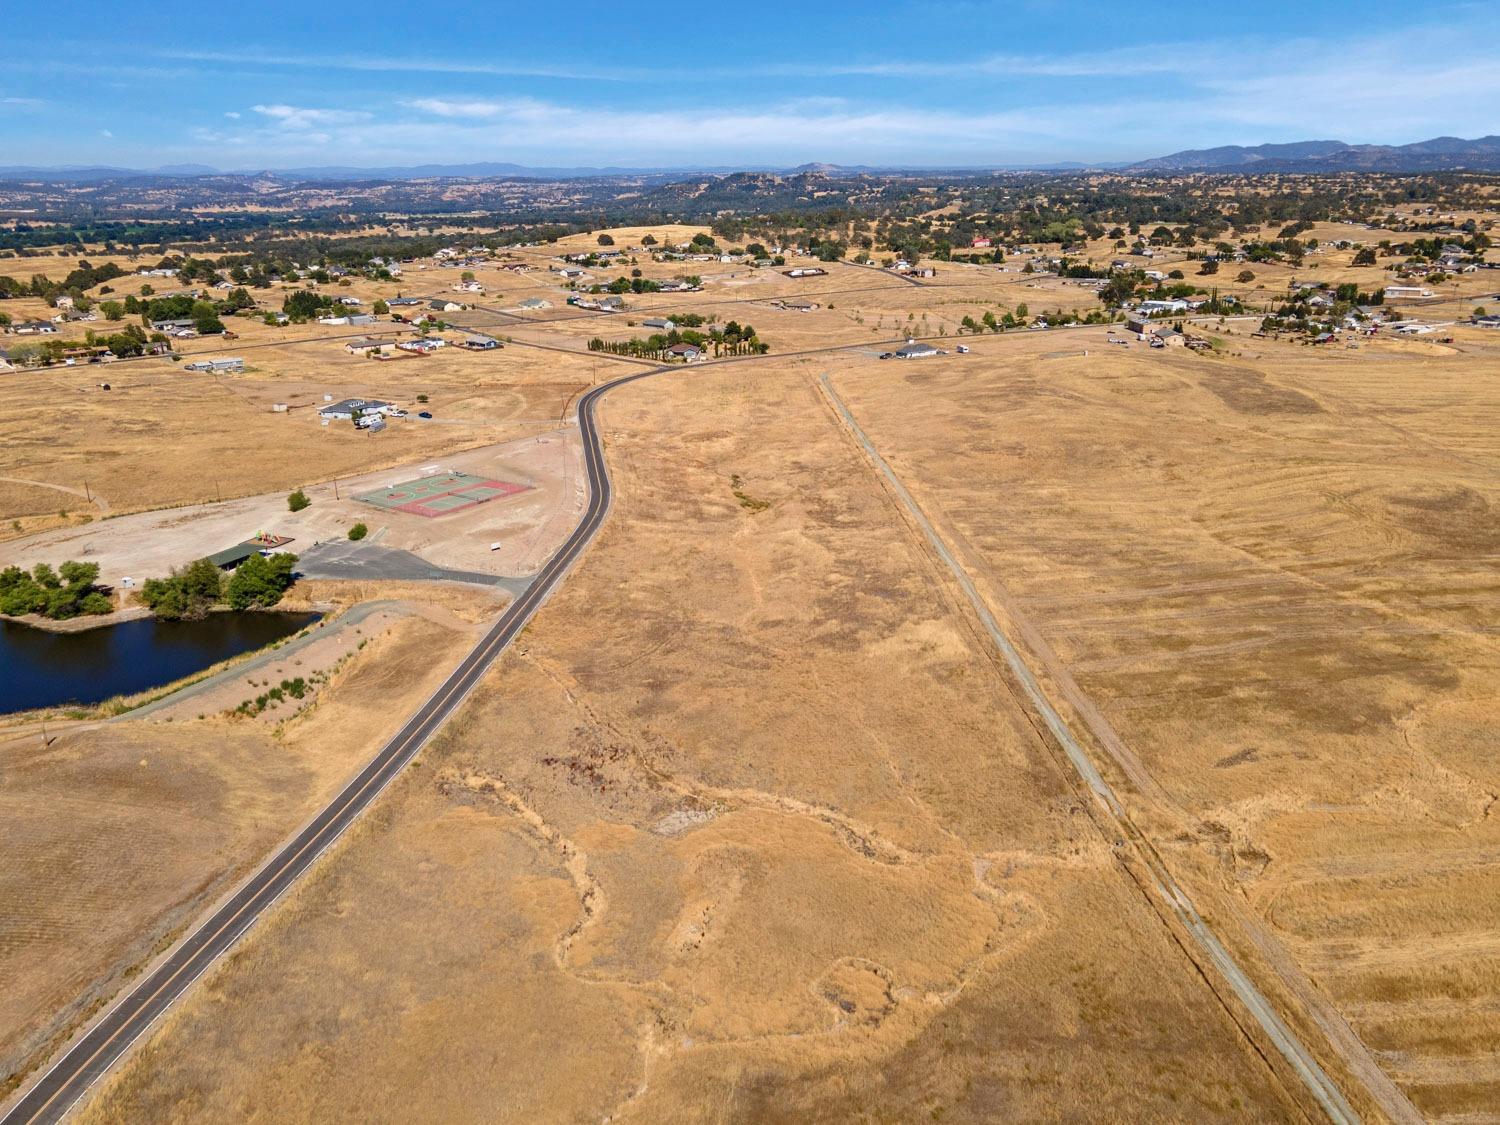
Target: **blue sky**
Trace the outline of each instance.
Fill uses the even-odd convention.
[[[1052,161],[1129,159],[1218,144],[1330,138],[1386,143],[1500,132],[1500,66],[1494,62],[1500,3],[1289,0],[1152,5],[1084,0],[765,0],[757,4],[541,2],[348,5],[269,2],[249,5],[159,2],[134,9],[77,0],[60,20],[29,19],[0,68],[0,164],[208,164],[224,169],[506,161],[535,165],[789,165],[804,162],[986,166]]]

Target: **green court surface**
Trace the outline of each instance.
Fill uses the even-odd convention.
[[[528,490],[530,486],[462,473],[443,473],[397,483],[383,488],[355,495],[354,499],[391,511],[398,511],[430,518],[449,513]]]

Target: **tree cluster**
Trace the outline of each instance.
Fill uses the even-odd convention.
[[[66,561],[55,569],[47,563],[39,563],[29,572],[12,565],[0,572],[0,613],[10,616],[36,613],[57,621],[84,615],[106,614],[114,610],[110,598],[95,584],[99,573],[98,564]]]
[[[279,552],[268,557],[258,553],[246,558],[228,578],[206,557],[174,571],[166,578],[148,579],[142,586],[140,598],[158,617],[171,620],[194,620],[203,618],[216,606],[223,603],[236,610],[273,607],[293,583],[296,555]]]

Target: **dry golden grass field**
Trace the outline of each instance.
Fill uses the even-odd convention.
[[[369,640],[335,665],[311,706],[280,723],[259,722],[222,714],[259,689],[246,683],[217,696],[185,699],[164,716],[52,725],[46,746],[36,725],[12,721],[0,728],[0,756],[5,766],[0,798],[7,861],[0,867],[0,978],[10,982],[0,998],[0,1087],[7,1093],[84,1019],[104,1005],[287,834],[315,811],[432,688],[472,636],[462,620],[429,613],[348,628],[350,639]],[[304,653],[288,663],[285,675],[310,675],[318,663]]]
[[[568,309],[556,255],[595,248],[584,236],[513,253],[530,271],[476,270],[487,291],[451,321],[507,339],[502,351],[382,363],[346,354],[344,336],[400,330],[247,324],[238,342],[191,341],[189,356],[245,355],[245,375],[192,375],[162,359],[4,376],[28,390],[0,426],[0,539],[0,565],[49,525],[266,493],[554,432],[587,386],[644,365],[587,352],[586,340],[648,334],[640,320],[677,311],[755,326],[772,356],[683,368],[614,392],[600,409],[616,504],[598,541],[442,734],[344,839],[93,1093],[82,1120],[319,1120],[371,1105],[386,1119],[483,1120],[787,1120],[1317,1121],[1308,1091],[1144,884],[1139,864],[1078,781],[953,578],[819,389],[823,375],[939,532],[1166,867],[1365,1120],[1500,1121],[1500,879],[1500,652],[1500,334],[1467,328],[1325,350],[1250,335],[1260,318],[1197,323],[1212,352],[1116,345],[1104,328],[963,337],[972,354],[883,363],[876,356],[911,334],[952,350],[965,315],[1096,307],[1093,293],[1058,279],[945,263],[925,285],[845,262],[814,279],[719,262],[639,264],[645,277],[702,276],[701,293],[628,295],[621,315]],[[469,634],[430,615],[394,623],[304,715],[270,727],[184,713],[73,729],[43,754],[39,741],[0,743],[0,804],[22,810],[27,862],[0,891],[0,979],[25,972],[29,987],[0,1012],[0,1061],[22,1068],[102,1000],[315,806],[457,660]],[[317,425],[324,394],[386,397],[437,416],[371,436]],[[395,285],[353,284],[360,297],[449,294],[459,271],[433,263]],[[1335,282],[1385,277],[1330,249],[1294,275]],[[1285,291],[1292,270],[1257,266],[1253,284],[1220,283],[1255,305]],[[341,604],[422,594],[371,583],[328,591]],[[1454,321],[1485,283],[1468,277],[1430,315]],[[31,906],[62,870],[69,889],[44,911]],[[77,937],[87,902],[102,902],[106,924]],[[145,830],[121,809],[163,809]],[[774,307],[789,296],[817,302],[809,313]],[[1194,268],[1169,251],[1152,268]]]
[[[682,373],[632,390],[605,407],[619,506],[600,543],[460,718],[324,868],[188,1003],[99,1099],[89,1119],[325,1116],[355,1092],[390,1118],[696,1120],[713,1104],[728,1118],[1030,1118],[1087,1111],[1120,1120],[1295,1117],[1299,1101],[1249,1045],[1137,890],[1020,708],[949,590],[815,394],[806,365],[776,363]]]
[[[1096,709],[1099,737],[1123,740],[1163,790],[1164,846],[1249,913],[1370,1047],[1379,1063],[1430,1120],[1487,1120],[1499,1104],[1500,952],[1495,929],[1500,826],[1492,812],[1500,789],[1500,602],[1494,573],[1500,538],[1500,353],[1478,334],[1447,354],[1320,355],[1278,347],[1256,361],[1138,353],[1013,357],[891,373],[874,365],[844,367],[836,379],[874,440],[944,528],[997,606],[1036,634],[1039,654]]]

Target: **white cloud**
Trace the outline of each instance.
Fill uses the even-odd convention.
[[[477,100],[461,100],[457,101],[435,98],[422,98],[400,102],[404,106],[420,110],[443,117],[458,118],[485,118],[497,116],[504,108],[502,103]]]
[[[514,160],[532,163],[625,164],[789,164],[807,160],[984,166],[1064,160],[1130,159],[1212,144],[1302,140],[1318,133],[1353,142],[1400,143],[1449,132],[1468,136],[1495,131],[1490,107],[1500,100],[1500,71],[1467,48],[1474,29],[1417,26],[1344,38],[1335,57],[1320,42],[1248,38],[1054,55],[991,55],[972,59],[782,66],[784,100],[767,106],[739,85],[706,86],[712,70],[663,71],[658,80],[706,83],[694,97],[644,87],[640,98],[555,101],[512,95],[507,84],[473,81],[471,89],[405,96],[373,112],[265,103],[244,114],[230,111],[221,130],[201,130],[195,137],[274,163],[314,156],[345,162],[384,163],[395,146],[419,160]],[[349,67],[380,69],[381,59],[350,60]],[[833,84],[792,81],[795,76],[834,78]],[[472,73],[512,73],[476,63]],[[466,63],[431,68],[465,73]],[[837,82],[840,76],[892,81]]]
[[[311,68],[330,70],[456,74],[611,81],[634,80],[660,74],[654,71],[633,71],[629,68],[594,68],[563,65],[488,62],[453,59],[432,59],[406,55],[394,56],[334,55],[249,51],[222,52],[191,50],[166,50],[155,53],[160,57],[183,61],[238,64],[242,66],[261,66]]]
[[[43,99],[31,97],[9,96],[0,97],[0,105],[6,105],[25,108],[34,108],[46,104]]]
[[[369,112],[318,108],[300,107],[283,104],[257,105],[251,107],[253,111],[267,117],[291,130],[305,130],[321,126],[353,124],[370,120],[372,116]]]
[[[1055,144],[1055,138],[1118,125],[1124,112],[1139,112],[1142,106],[1093,105],[1066,109],[1000,109],[985,113],[914,109],[898,106],[854,106],[841,99],[796,99],[763,108],[713,107],[654,110],[570,105],[532,99],[432,98],[406,100],[399,104],[420,116],[393,115],[378,121],[292,107],[255,107],[269,122],[264,127],[224,131],[198,130],[196,138],[281,160],[314,147],[327,159],[375,161],[395,147],[418,158],[451,160],[458,152],[473,160],[504,159],[633,165],[680,162],[794,162],[807,159],[908,161],[925,159],[1003,164]]]
[[[106,138],[114,138],[114,133],[107,129],[102,129],[98,132],[100,136]]]
[[[225,117],[234,120],[238,120],[241,118],[241,114],[236,111],[226,111],[224,114]]]

